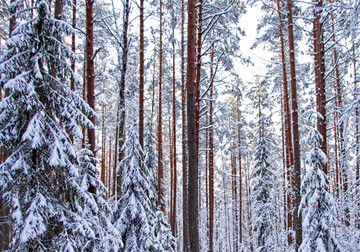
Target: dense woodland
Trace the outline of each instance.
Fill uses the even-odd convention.
[[[111,0],[103,1],[81,0],[2,0],[0,12],[1,55],[0,60],[0,251],[9,251],[306,251],[360,251],[360,31],[359,27],[360,1],[320,0],[307,1],[277,0],[251,1],[229,0]],[[269,52],[265,73],[257,74],[259,58],[249,56],[239,44],[248,37],[245,31],[250,22],[257,22],[256,39],[249,50]],[[248,10],[256,7],[258,16],[245,18]],[[241,71],[241,65],[255,71]]]

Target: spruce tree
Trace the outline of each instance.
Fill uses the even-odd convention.
[[[251,198],[254,203],[253,209],[254,219],[254,231],[256,232],[257,242],[257,247],[256,251],[275,251],[275,240],[276,242],[274,231],[273,221],[275,214],[274,207],[273,209],[275,179],[274,168],[271,163],[271,155],[268,146],[268,134],[266,128],[268,118],[262,116],[259,121],[259,139],[257,143],[255,154],[256,165],[252,178],[257,180],[253,188]]]
[[[329,192],[329,180],[323,168],[327,162],[327,155],[318,147],[322,136],[320,134],[314,127],[310,128],[306,141],[311,145],[311,149],[306,158],[306,163],[311,167],[304,177],[301,185],[301,189],[303,194],[300,205],[300,209],[305,217],[303,221],[304,238],[299,249],[299,250],[304,252],[317,251],[342,251],[341,247],[335,235],[334,230],[337,223],[337,205],[333,197]]]
[[[13,233],[10,251],[46,251],[50,250],[61,251],[79,251],[86,248],[95,251],[103,249],[105,240],[112,240],[111,247],[121,246],[120,236],[116,235],[116,230],[106,224],[106,215],[96,215],[100,211],[96,191],[101,192],[101,183],[97,180],[95,171],[92,167],[92,179],[86,179],[89,169],[79,166],[83,164],[71,142],[70,135],[80,138],[82,137],[81,127],[93,127],[87,116],[95,116],[90,107],[70,89],[70,79],[77,80],[69,64],[76,56],[63,42],[65,37],[72,34],[74,30],[66,22],[52,18],[49,12],[49,2],[43,0],[34,3],[34,18],[19,24],[14,30],[11,37],[7,41],[8,50],[0,60],[1,87],[8,91],[8,96],[0,102],[0,147],[6,147],[11,154],[0,166],[0,189],[10,207]]]
[[[156,201],[157,197],[155,185],[156,183],[153,170],[147,166],[155,163],[156,161],[151,143],[152,135],[148,130],[145,135],[145,149],[150,153],[145,156],[138,140],[135,124],[130,127],[128,137],[124,145],[126,149],[127,155],[119,165],[118,169],[122,169],[125,173],[122,187],[123,195],[117,203],[113,211],[113,215],[112,220],[116,228],[120,233],[125,246],[121,251],[133,251],[173,251],[174,242],[169,225],[167,224],[161,211],[156,212]]]

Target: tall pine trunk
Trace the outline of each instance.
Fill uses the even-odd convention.
[[[144,148],[144,0],[140,0],[140,71],[139,69],[140,76],[139,93],[140,91],[139,98],[139,142],[142,148]]]
[[[213,68],[214,54],[214,50],[212,46],[211,56],[210,81],[211,79],[210,88],[210,93],[209,116],[209,252],[213,252],[213,246],[214,240],[213,242],[214,230],[214,161],[213,128],[213,81],[214,75]]]
[[[183,191],[183,252],[188,252],[190,244],[189,243],[188,216],[188,185],[187,158],[187,142],[186,113],[186,93],[185,70],[185,40],[184,36],[185,18],[185,7],[184,0],[182,0],[181,3],[181,97],[182,119],[182,169],[183,183],[182,187]]]
[[[159,70],[159,89],[158,94],[159,92],[158,103],[158,123],[157,134],[157,138],[158,166],[158,199],[157,204],[159,208],[160,206],[161,211],[165,213],[165,207],[162,203],[162,199],[164,195],[162,188],[163,174],[163,163],[162,140],[162,92],[163,70],[163,43],[162,38],[163,34],[162,29],[163,29],[162,16],[162,0],[160,0],[160,35],[159,58],[160,63]]]
[[[294,214],[293,218],[294,220],[295,242],[295,251],[299,251],[298,250],[302,242],[302,221],[301,214],[299,211],[299,205],[301,200],[300,187],[301,183],[300,170],[300,147],[299,140],[298,117],[297,90],[295,60],[295,48],[294,44],[293,23],[292,4],[292,0],[287,0],[288,34],[289,51],[290,65],[291,87],[292,114],[293,134],[293,152],[294,160],[292,182],[293,196],[294,194],[293,203]]]
[[[95,90],[94,81],[94,47],[93,24],[93,0],[86,0],[86,7],[87,5],[86,12],[86,73],[87,95],[87,101],[90,107],[95,111],[95,103],[94,88]],[[93,127],[88,129],[88,139],[91,151],[95,158],[95,120],[95,116],[92,116],[89,118],[93,125]]]
[[[175,42],[174,39],[172,45],[173,47],[173,65],[172,70],[173,80],[173,88],[172,101],[173,99],[172,110],[173,117],[172,124],[172,150],[173,156],[172,154],[173,162],[173,193],[172,204],[173,213],[171,221],[172,232],[174,237],[176,237],[176,231],[177,233],[176,224],[176,212],[177,190],[177,165],[176,144],[176,80],[175,71],[176,67],[175,62],[176,51],[175,50]],[[174,21],[172,28],[172,32],[173,38],[175,37],[175,23]]]
[[[198,218],[198,169],[197,162],[198,162],[197,149],[196,114],[196,107],[195,68],[196,46],[196,9],[195,11],[196,0],[188,0],[188,10],[187,53],[187,98],[188,140],[188,162],[189,172],[188,195],[188,214],[189,228],[190,252],[199,252],[199,241]]]

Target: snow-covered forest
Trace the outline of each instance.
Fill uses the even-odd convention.
[[[187,252],[210,251],[228,252],[243,251],[360,251],[360,0],[262,0],[103,0],[1,0],[0,8],[0,251],[182,251]]]

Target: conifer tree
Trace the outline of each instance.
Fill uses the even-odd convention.
[[[138,137],[135,131],[136,127],[132,125],[127,139],[124,145],[127,151],[127,155],[119,165],[118,169],[122,169],[125,173],[122,187],[123,195],[117,203],[113,212],[112,220],[116,228],[120,233],[124,243],[124,248],[120,251],[171,251],[174,244],[169,225],[166,223],[163,215],[156,211],[156,192],[154,174],[153,170],[148,168],[146,164],[150,164],[154,164],[154,156],[151,154],[147,155],[146,163],[145,162],[145,156],[138,141]],[[153,148],[145,143],[145,149]],[[145,134],[145,140],[149,140],[149,135]]]
[[[304,228],[304,238],[300,247],[299,250],[304,252],[311,251],[341,251],[341,247],[337,239],[333,230],[337,222],[336,216],[337,214],[337,208],[335,200],[329,192],[329,181],[327,176],[323,169],[327,161],[327,156],[322,150],[320,144],[322,136],[315,128],[311,128],[309,132],[306,140],[312,147],[306,158],[306,163],[312,166],[310,170],[305,175],[302,182],[301,188],[303,195],[300,205],[300,209],[304,214],[303,226]]]
[[[77,80],[69,64],[76,56],[63,42],[65,36],[71,35],[74,31],[66,22],[52,18],[49,12],[49,2],[41,0],[34,5],[35,17],[18,25],[7,42],[8,50],[0,60],[1,86],[9,94],[0,104],[0,146],[6,146],[11,154],[0,167],[0,182],[1,190],[9,204],[12,221],[13,235],[9,251],[45,251],[49,250],[64,251],[78,251],[85,248],[94,251],[99,251],[105,248],[104,241],[110,241],[120,247],[121,241],[104,214],[98,214],[102,210],[98,202],[100,195],[94,195],[93,192],[102,191],[102,184],[97,178],[94,167],[90,170],[85,167],[78,168],[83,164],[71,142],[70,135],[79,138],[83,137],[81,127],[94,127],[88,117],[94,115],[93,110],[70,89],[70,79]],[[90,179],[85,177],[93,172]]]
[[[253,174],[253,178],[257,179],[253,188],[251,197],[254,204],[253,208],[254,220],[254,231],[257,235],[257,247],[256,251],[274,251],[275,239],[273,220],[275,215],[275,211],[273,207],[273,193],[275,185],[275,175],[273,172],[274,168],[271,163],[270,157],[270,152],[267,146],[268,144],[268,134],[266,131],[266,126],[268,118],[262,116],[259,121],[259,139],[256,147],[255,158],[256,161],[255,170]]]

